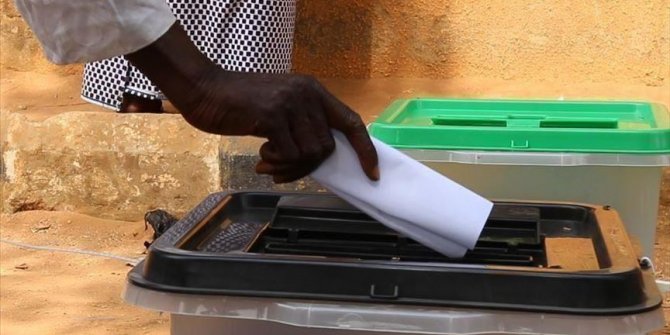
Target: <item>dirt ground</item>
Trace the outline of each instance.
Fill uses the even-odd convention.
[[[656,269],[657,278],[665,280],[670,280],[670,169],[665,169],[659,207],[659,220],[657,225],[654,262]],[[670,335],[670,293],[666,293],[664,299],[664,308],[666,325],[663,331],[659,332],[658,334]]]
[[[7,335],[52,334],[56,335],[113,334],[169,334],[169,317],[124,304],[120,296],[129,267],[123,261],[83,255],[24,249],[0,242],[0,334]],[[127,222],[104,220],[79,214],[63,212],[31,211],[2,216],[0,235],[2,239],[27,242],[36,245],[82,249],[110,253],[130,258],[142,257],[143,241],[149,239],[151,231],[145,231],[143,222]],[[656,265],[659,278],[670,279],[670,182],[670,170],[668,170],[660,209],[661,219],[657,227]],[[666,295],[665,304],[666,321],[670,321],[670,295]],[[656,334],[670,334],[670,323],[665,329]]]
[[[143,310],[123,303],[121,296],[126,274],[130,268],[124,261],[84,255],[24,249],[4,243],[0,245],[0,333],[4,335],[35,334],[169,334],[169,320],[167,316]],[[59,212],[31,211],[2,216],[1,238],[14,241],[21,241],[36,245],[80,249],[110,253],[130,258],[139,258],[144,249],[143,241],[149,239],[151,231],[145,231],[143,222],[127,222],[103,220],[75,213]]]
[[[122,261],[84,255],[22,249],[5,243],[0,243],[0,335],[25,334],[168,334],[169,322],[167,316],[125,305],[120,296],[129,267]],[[474,97],[533,97],[554,98],[562,96],[567,98],[596,97],[643,99],[670,103],[670,89],[666,87],[633,87],[590,84],[564,87],[548,83],[539,84],[471,79],[448,81],[437,84],[433,81],[380,79],[372,81],[344,82],[333,80],[324,81],[326,85],[368,120],[374,118],[388,102],[397,97],[427,95]],[[125,222],[104,220],[73,213],[34,211],[1,216],[0,238],[38,245],[99,251],[132,258],[140,257],[144,248],[142,243],[150,237],[150,231],[145,231],[143,222]],[[0,81],[0,108],[24,114],[31,118],[42,119],[58,113],[70,111],[102,111],[102,108],[83,103],[78,97],[81,77],[68,75],[3,71]],[[670,280],[670,170],[667,170],[662,195],[658,227],[655,262],[659,278]],[[666,296],[666,320],[670,323],[670,296]],[[670,334],[669,326],[657,334]],[[168,106],[168,111],[175,112]]]

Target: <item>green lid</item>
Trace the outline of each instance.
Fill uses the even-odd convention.
[[[641,102],[592,101],[483,100],[428,99],[409,99],[394,101],[369,128],[371,135],[396,148],[421,149],[565,152],[663,154],[670,153],[670,116],[664,105]]]

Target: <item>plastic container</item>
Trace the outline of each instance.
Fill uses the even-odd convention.
[[[261,334],[284,335],[364,335],[419,334],[559,334],[582,335],[638,335],[650,333],[663,327],[663,313],[661,309],[626,316],[588,316],[468,309],[407,306],[399,305],[341,303],[209,295],[167,293],[138,287],[129,283],[122,295],[127,303],[141,307],[170,314],[171,335],[257,335]]]
[[[401,150],[476,192],[493,199],[516,199],[550,201],[568,201],[611,205],[620,213],[632,238],[640,244],[642,254],[652,256],[653,252],[662,167],[670,166],[670,116],[663,105],[637,102],[478,100],[430,99],[395,100],[369,128],[373,136]]]
[[[462,259],[449,259],[394,232],[331,194],[257,193],[213,194],[171,228],[152,245],[146,259],[130,272],[124,299],[132,304],[172,314],[172,334],[362,334],[372,331],[386,334],[644,334],[662,327],[661,297],[654,283],[651,269],[639,265],[615,211],[587,205],[497,202],[477,246]],[[567,263],[551,261],[550,239],[561,244],[566,239],[586,242],[591,250],[588,264],[575,268]]]

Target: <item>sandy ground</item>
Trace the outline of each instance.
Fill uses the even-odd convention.
[[[167,316],[124,305],[120,296],[129,267],[122,261],[89,256],[23,249],[0,242],[0,335],[25,334],[168,334],[169,322]],[[602,84],[572,85],[508,82],[473,78],[437,82],[418,79],[388,79],[352,81],[326,80],[325,84],[370,122],[393,98],[428,95],[471,97],[486,97],[593,98],[640,99],[658,101],[666,104],[670,103],[670,89],[666,87],[627,86]],[[104,220],[73,213],[34,211],[1,216],[0,235],[3,239],[27,242],[31,244],[101,251],[132,258],[140,257],[144,248],[142,244],[149,236],[142,222],[124,222]],[[84,103],[78,98],[81,80],[79,76],[39,73],[3,71],[0,81],[0,109],[24,114],[33,119],[43,119],[58,113],[70,111],[101,111],[105,109]],[[655,261],[659,278],[670,279],[670,183],[666,183],[663,190],[658,228]],[[666,296],[666,320],[670,321],[670,296]],[[670,334],[669,325],[659,334]],[[670,170],[666,179],[670,182]],[[169,105],[168,111],[175,112]]]
[[[120,296],[129,267],[122,261],[82,255],[23,249],[0,242],[0,334],[7,335],[52,334],[56,335],[113,334],[169,334],[169,321],[167,316],[125,305]],[[3,239],[28,242],[32,244],[65,248],[76,248],[104,252],[131,258],[141,257],[144,249],[142,243],[150,237],[151,231],[145,231],[143,222],[127,222],[104,220],[79,214],[63,212],[31,211],[2,216],[0,235]],[[656,265],[659,278],[670,279],[670,183],[665,184],[660,212],[662,216],[657,228]],[[666,321],[670,321],[670,295],[666,295],[665,304]],[[670,334],[670,323],[665,329],[656,334]],[[666,179],[670,182],[670,170]]]
[[[670,169],[666,169],[664,176],[664,183],[661,190],[661,196],[659,208],[659,220],[657,225],[654,263],[656,268],[656,272],[657,278],[665,280],[670,280]],[[670,335],[670,293],[666,293],[664,299],[664,308],[666,325],[664,329],[657,334]]]
[[[121,298],[125,277],[130,268],[124,261],[83,255],[44,251],[29,250],[2,243],[0,247],[0,333],[4,335],[47,334],[169,334],[169,317],[124,304]],[[103,220],[74,213],[33,211],[2,216],[1,238],[38,245],[82,249],[110,253],[130,258],[139,258],[144,249],[143,242],[150,237],[150,231],[145,232],[143,222],[127,222]]]

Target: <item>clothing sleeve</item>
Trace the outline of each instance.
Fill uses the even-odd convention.
[[[62,64],[89,62],[127,54],[138,50],[152,43],[165,33],[176,20],[165,0],[15,0],[17,7],[37,37],[47,58],[53,63]]]

